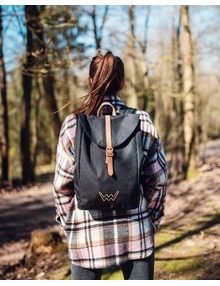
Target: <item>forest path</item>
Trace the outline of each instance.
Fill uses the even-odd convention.
[[[29,239],[31,231],[41,228],[46,228],[56,226],[54,202],[52,192],[52,187],[51,183],[39,184],[29,188],[25,187],[19,191],[14,190],[11,192],[0,195],[0,214],[1,212],[0,221],[0,267],[6,263],[12,264],[19,260],[23,255]]]
[[[219,246],[220,235],[220,140],[209,142],[201,154],[201,166],[198,170],[198,175],[189,181],[183,181],[178,184],[169,185],[167,199],[166,212],[162,224],[162,229],[156,236],[156,273],[157,279],[220,279],[220,244]]]
[[[215,140],[207,144],[201,151],[201,167],[199,168],[197,176],[189,181],[183,181],[175,185],[169,185],[167,193],[167,200],[165,217],[163,218],[161,231],[155,235],[156,246],[155,279],[220,279],[220,252],[219,245],[220,231],[219,227],[220,219],[220,202],[219,198],[220,184],[220,140]],[[37,185],[18,192],[14,191],[1,195],[0,213],[1,211],[0,224],[0,270],[5,265],[13,265],[23,257],[27,246],[31,231],[35,229],[44,228],[50,228],[58,230],[61,234],[60,229],[55,220],[55,211],[51,183]],[[103,279],[121,279],[122,277],[120,270],[113,273],[108,272],[103,275]],[[56,266],[52,264],[47,266],[51,273],[41,277],[44,279],[53,279],[53,270]],[[10,270],[6,278],[24,276],[23,270],[20,268],[21,274],[16,274]],[[38,279],[36,275],[31,272],[26,274],[24,279]],[[56,260],[63,261],[65,255],[67,260],[67,253],[62,254]],[[36,273],[39,273],[40,269],[36,268]],[[65,274],[62,279],[68,279]],[[65,267],[69,267],[68,262]],[[64,273],[70,273],[65,270]]]

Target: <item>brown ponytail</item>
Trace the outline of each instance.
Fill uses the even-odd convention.
[[[115,56],[108,50],[103,56],[100,52],[95,56],[92,59],[89,70],[89,93],[85,97],[83,104],[77,109],[72,112],[82,112],[86,114],[96,114],[98,108],[102,100],[105,95],[116,94],[122,87],[124,80],[124,65],[122,61],[119,57]]]

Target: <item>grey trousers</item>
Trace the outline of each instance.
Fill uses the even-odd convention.
[[[137,260],[131,260],[120,265],[124,278],[124,280],[153,280],[154,278],[154,251],[151,255],[146,258]],[[71,279],[74,280],[99,280],[101,279],[102,271],[105,269],[97,269],[83,268],[77,265],[71,263]]]

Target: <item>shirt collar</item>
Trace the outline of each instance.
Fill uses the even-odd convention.
[[[125,107],[127,106],[122,98],[118,95],[110,94],[112,95],[104,95],[103,101],[109,101],[115,106],[117,110],[119,110],[123,107],[125,106]]]

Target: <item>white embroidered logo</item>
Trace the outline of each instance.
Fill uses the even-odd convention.
[[[108,194],[104,194],[100,191],[99,190],[99,194],[102,200],[105,201],[115,201],[115,200],[117,197],[119,193],[119,191],[118,191],[113,194],[114,193]]]

